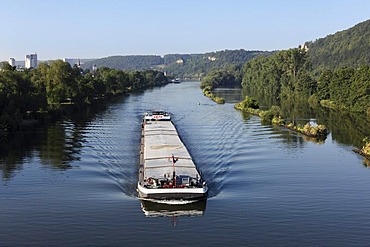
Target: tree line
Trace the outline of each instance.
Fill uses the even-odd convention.
[[[71,67],[70,64],[61,60],[56,60],[49,64],[45,63],[41,63],[37,68],[23,71],[18,71],[6,62],[1,63],[2,69],[0,72],[0,131],[11,131],[19,128],[22,120],[27,118],[30,113],[56,111],[60,110],[64,104],[72,104],[83,105],[90,104],[96,100],[102,99],[135,90],[167,83],[168,81],[162,72],[150,70],[144,71],[125,71],[107,68],[100,68],[95,71],[82,70],[76,66]]]
[[[162,57],[157,55],[129,55],[127,56],[113,56],[92,60],[86,62],[81,66],[84,68],[91,68],[94,64],[99,68],[104,67],[113,68],[119,70],[149,70],[155,67],[155,66],[163,64],[164,61]]]
[[[259,56],[243,64],[240,73],[232,72],[225,68],[209,72],[202,82],[201,87],[216,87],[240,83],[247,92],[264,96],[278,101],[282,99],[305,100],[309,99],[310,103],[315,104],[319,103],[324,106],[356,112],[367,112],[370,117],[370,77],[369,73],[370,59],[369,47],[370,33],[370,19],[351,28],[317,40],[313,42],[308,42],[302,47],[279,51],[267,56]],[[240,77],[233,77],[234,74],[240,74]]]
[[[367,64],[354,68],[345,67],[332,70],[324,70],[315,77],[313,67],[308,58],[308,53],[303,49],[295,48],[289,50],[281,51],[269,57],[263,57],[250,61],[243,66],[243,77],[242,86],[248,90],[263,92],[267,96],[281,98],[303,98],[308,99],[312,103],[321,103],[322,105],[340,109],[346,109],[355,112],[368,112],[370,115],[370,66]]]
[[[346,67],[333,70],[324,70],[321,74],[317,81],[317,85],[316,92],[311,96],[310,101],[319,102],[323,105],[329,107],[349,110],[355,112],[367,112],[370,117],[370,65],[363,65],[355,69]]]
[[[242,79],[242,72],[241,70],[242,66],[240,65],[230,64],[227,68],[223,69],[212,69],[202,80],[200,86],[203,89],[207,88],[210,90],[214,88],[221,87],[241,87],[240,83]]]
[[[242,65],[244,63],[260,55],[268,55],[274,53],[267,51],[249,51],[242,49],[237,50],[226,50],[214,52],[210,52],[201,54],[168,54],[162,57],[157,55],[141,55],[119,56],[113,56],[97,59],[92,59],[80,65],[84,68],[90,68],[95,64],[98,68],[105,67],[121,70],[143,70],[154,69],[162,71],[173,77],[190,78],[197,78],[205,76],[211,69],[218,69],[225,68],[230,64]]]
[[[344,67],[332,70],[326,69],[316,75],[317,71],[314,70],[309,58],[309,53],[301,47],[280,51],[268,56],[260,56],[245,63],[242,67],[240,73],[231,70],[215,71],[211,71],[204,79],[201,84],[201,88],[207,87],[221,87],[241,83],[242,87],[249,92],[257,92],[263,96],[278,99],[307,99],[311,103],[319,103],[325,106],[340,109],[346,109],[355,112],[367,112],[370,116],[370,66],[365,64],[355,68]],[[236,77],[233,74],[242,76]]]
[[[370,20],[367,20],[358,24],[353,27],[343,31],[338,32],[332,35],[329,35],[323,38],[318,39],[313,42],[308,42],[307,45],[309,49],[309,58],[315,71],[320,72],[326,69],[334,70],[346,67],[357,68],[364,64],[370,64],[370,55],[369,51],[370,41]]]
[[[249,51],[241,49],[239,50],[227,50],[207,53],[201,54],[172,54],[164,56],[164,64],[163,68],[168,74],[176,77],[189,78],[202,78],[207,75],[210,71],[219,70],[228,70],[229,65],[241,66],[244,63],[258,56],[266,56],[274,53],[273,52],[263,51]]]

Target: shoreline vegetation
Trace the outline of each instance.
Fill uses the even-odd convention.
[[[353,149],[353,153],[354,152],[361,155],[370,161],[370,137],[366,137],[363,139],[364,145],[361,149]]]
[[[211,88],[209,87],[205,87],[203,90],[203,94],[207,97],[208,97],[214,101],[219,104],[224,104],[225,102],[224,98],[215,96],[211,91]]]
[[[316,126],[312,126],[308,121],[305,125],[297,124],[293,121],[288,123],[281,115],[281,111],[279,106],[273,106],[268,110],[263,110],[259,109],[259,105],[257,101],[250,97],[246,96],[244,100],[235,104],[234,108],[260,117],[262,123],[276,125],[286,128],[290,130],[304,135],[310,137],[320,139],[325,139],[328,134],[328,130],[327,130],[326,126],[321,124]]]
[[[295,48],[277,51],[267,56],[258,56],[244,63],[240,66],[232,67],[226,65],[217,70],[209,71],[202,81],[201,88],[208,86],[212,89],[229,85],[241,85],[246,94],[258,97],[262,96],[270,100],[267,105],[279,104],[284,101],[297,102],[308,102],[311,108],[319,109],[322,107],[349,114],[360,114],[363,121],[370,121],[370,74],[369,53],[365,51],[369,50],[369,43],[362,41],[369,36],[370,19],[351,28],[312,42],[307,42]],[[305,124],[299,120],[292,119],[290,123],[279,114],[274,114],[279,108],[273,105],[269,111],[262,111],[257,107],[248,106],[246,102],[236,103],[235,108],[260,116],[262,121],[285,127],[308,136],[320,136],[324,137],[328,134],[325,126],[311,126],[310,122]],[[369,141],[360,149],[355,151],[369,159]],[[368,128],[358,131],[362,138],[369,135]],[[287,112],[285,117],[295,116]],[[356,147],[363,146],[357,142]],[[351,121],[351,119],[343,119],[343,121]],[[296,124],[298,121],[302,125]]]
[[[0,136],[5,136],[13,132],[29,129],[42,124],[51,119],[58,119],[68,112],[82,110],[91,105],[114,98],[116,96],[121,95],[155,86],[164,85],[168,83],[168,79],[163,72],[151,70],[139,71],[124,71],[104,67],[91,71],[87,69],[84,70],[77,66],[71,67],[70,64],[61,60],[55,60],[49,64],[45,63],[40,63],[38,67],[22,71],[18,71],[6,62],[0,63]]]

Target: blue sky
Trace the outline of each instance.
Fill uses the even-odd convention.
[[[0,11],[1,34],[0,43],[0,61],[13,57],[17,60],[23,60],[25,54],[37,52],[39,60],[65,58],[96,58],[114,55],[163,55],[173,53],[200,53],[230,49],[263,50],[278,50],[296,47],[306,41],[311,41],[351,27],[370,18],[370,0],[312,0],[308,1],[290,0],[144,0],[7,0],[0,0]]]

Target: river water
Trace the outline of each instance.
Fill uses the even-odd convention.
[[[326,140],[318,142],[277,127],[261,124],[258,117],[247,115],[233,109],[233,101],[238,101],[227,91],[217,93],[226,95],[227,103],[219,106],[204,96],[199,88],[199,82],[184,82],[179,84],[172,84],[119,98],[95,111],[88,111],[31,132],[21,133],[1,144],[0,159],[1,184],[0,189],[0,246],[238,246],[367,246],[370,242],[370,170],[366,167],[364,159],[351,151],[359,141],[345,131],[356,128],[336,122]],[[173,120],[181,137],[210,188],[208,201],[187,205],[143,204],[137,197],[136,188],[139,156],[140,126],[142,114],[150,109],[163,109],[173,113]],[[369,131],[366,124],[358,127],[360,135]],[[318,114],[329,122],[335,122],[326,114]],[[312,122],[319,121],[311,116],[297,116],[303,118],[310,118]],[[339,138],[335,135],[338,128],[343,137]]]

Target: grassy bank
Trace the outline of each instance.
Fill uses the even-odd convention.
[[[224,104],[225,102],[224,98],[215,96],[211,91],[211,88],[209,87],[205,87],[203,90],[203,94],[207,97],[211,98],[214,101],[219,104]]]
[[[307,123],[304,125],[294,123],[294,121],[287,123],[281,113],[280,107],[276,106],[272,106],[269,110],[264,111],[259,109],[259,105],[257,101],[247,96],[244,100],[235,104],[234,108],[260,117],[263,123],[277,125],[291,130],[300,133],[309,137],[320,138],[325,138],[328,133],[326,126],[324,125],[311,126],[311,124]]]

